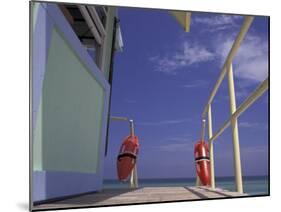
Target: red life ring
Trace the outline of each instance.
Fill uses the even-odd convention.
[[[139,144],[137,136],[132,136],[130,135],[124,140],[120,148],[120,150],[117,159],[117,167],[118,179],[121,181],[126,181],[127,179],[130,175],[136,163],[136,161],[139,149]]]
[[[198,141],[195,145],[194,152],[195,160],[196,172],[199,178],[202,185],[206,186],[210,186],[210,164],[209,151],[208,144],[203,141]]]

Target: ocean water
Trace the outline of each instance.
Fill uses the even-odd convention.
[[[266,176],[245,176],[247,177],[243,177],[243,182],[244,192],[253,195],[264,195],[268,194],[268,177]],[[175,186],[194,186],[195,184],[195,178],[178,178],[172,179],[139,179],[139,187],[148,187]],[[216,177],[216,187],[224,189],[231,191],[235,191],[235,181],[234,177]],[[128,188],[128,182],[119,182],[118,180],[106,179],[104,181],[104,188]]]

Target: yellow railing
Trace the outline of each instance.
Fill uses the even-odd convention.
[[[214,158],[213,143],[223,132],[227,127],[231,125],[232,129],[233,150],[234,158],[235,182],[237,191],[243,194],[243,185],[241,167],[240,153],[239,140],[239,135],[237,122],[237,118],[259,98],[268,88],[268,78],[262,82],[254,92],[248,96],[248,98],[236,109],[236,103],[234,81],[233,76],[232,61],[252,22],[254,18],[251,16],[247,16],[244,21],[244,22],[236,39],[233,44],[224,64],[220,74],[210,95],[206,105],[202,114],[202,120],[205,120],[207,114],[208,124],[208,138],[210,154],[210,163],[211,185],[212,188],[215,188]],[[212,113],[211,104],[226,74],[227,74],[229,94],[230,104],[230,117],[217,132],[213,136],[212,123]],[[202,129],[202,134],[204,133],[204,129]],[[203,124],[202,128],[205,126]]]

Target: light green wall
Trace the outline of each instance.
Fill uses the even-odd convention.
[[[35,131],[34,151],[38,151],[34,156],[34,165],[35,169],[67,171],[86,172],[96,173],[98,168],[99,156],[99,147],[101,139],[101,126],[103,110],[104,96],[104,91],[101,85],[95,80],[91,74],[78,58],[68,44],[57,30],[53,30],[51,40],[43,85],[42,101],[40,106],[41,110],[38,111],[38,118]],[[40,150],[42,150],[42,161],[40,157]]]
[[[39,5],[41,3],[35,2],[30,2],[31,6],[31,10],[32,22],[33,32],[35,28],[35,25],[37,17]]]
[[[33,141],[33,169],[38,171],[41,170],[42,170],[42,99],[40,99],[39,107],[38,110],[35,122],[34,132]]]
[[[101,140],[101,124],[103,112],[104,95],[104,91],[101,85],[97,82],[75,54],[75,53],[57,30],[53,30],[52,34],[48,56],[48,61],[44,78],[42,95],[36,117],[33,138],[33,169],[37,171],[44,170],[72,171],[96,173],[99,162],[99,147]],[[113,30],[114,20],[116,13],[116,8],[109,7],[106,26],[107,35],[105,42],[105,48],[103,54],[104,58],[103,69],[106,80],[109,76]],[[39,3],[32,3],[33,29],[34,29],[37,16]]]
[[[33,133],[33,169],[36,170],[42,170],[42,100],[40,99],[39,107],[37,113],[36,119],[34,124],[35,124],[34,130]],[[34,32],[35,28],[35,24],[37,20],[39,5],[41,4],[37,2],[30,2],[32,27],[32,32]]]

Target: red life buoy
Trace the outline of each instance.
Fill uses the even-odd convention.
[[[198,141],[195,145],[194,154],[195,158],[196,172],[200,180],[202,185],[207,186],[211,185],[210,184],[210,164],[209,151],[208,144],[203,141]]]
[[[139,144],[137,136],[134,136],[130,135],[124,140],[120,148],[120,150],[117,159],[117,169],[118,177],[120,181],[126,181],[127,179],[130,175],[136,163],[136,161],[139,149]]]

